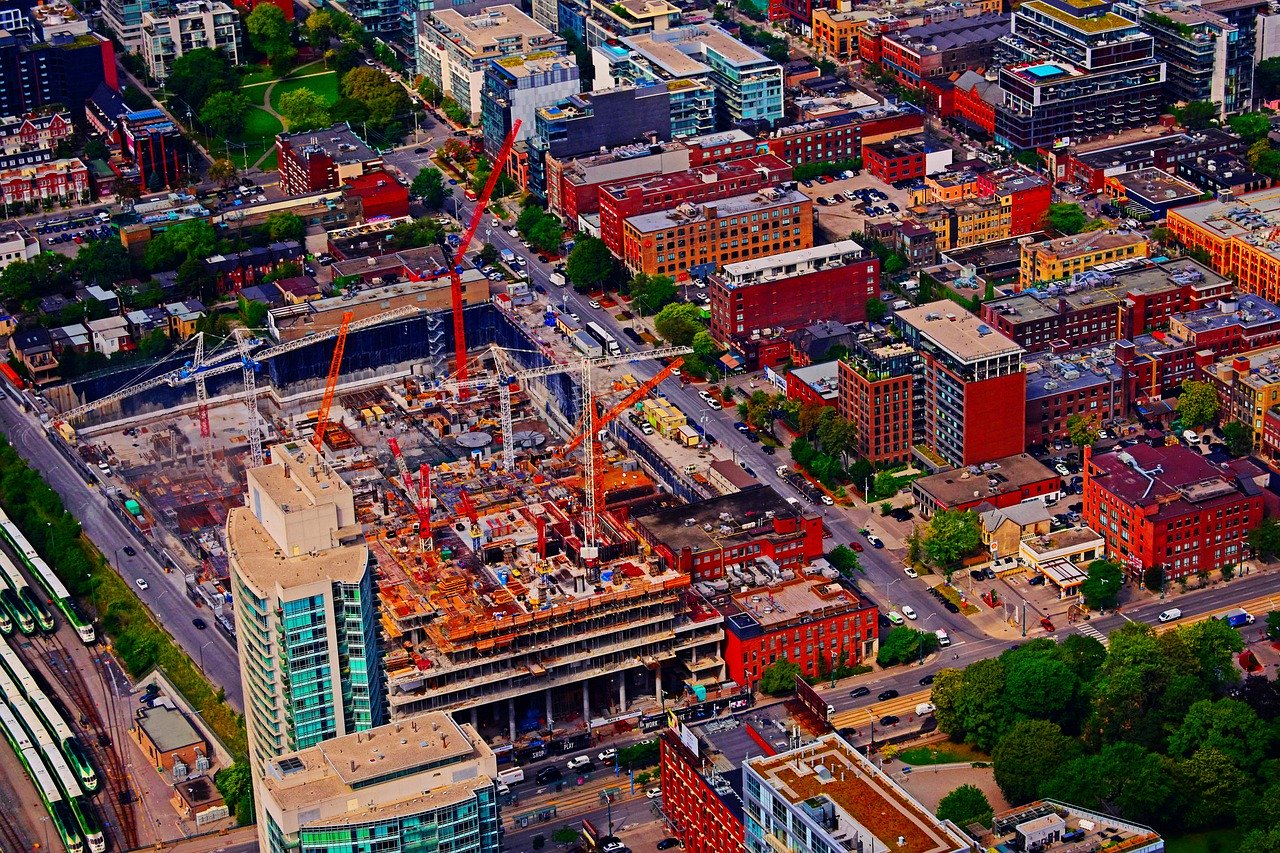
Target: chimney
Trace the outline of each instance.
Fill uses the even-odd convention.
[[[1249,358],[1244,356],[1238,356],[1233,359],[1232,366],[1238,377],[1243,377],[1248,375],[1251,367],[1251,363]]]

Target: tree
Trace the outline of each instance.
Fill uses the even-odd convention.
[[[827,561],[845,577],[853,577],[855,573],[861,569],[859,558],[857,552],[842,544],[837,546],[827,554]]]
[[[101,240],[87,243],[81,246],[72,263],[73,270],[87,284],[94,283],[104,286],[111,286],[131,276],[129,253],[118,240]]]
[[[142,336],[137,345],[137,351],[142,358],[150,360],[157,358],[167,352],[170,346],[170,342],[164,329],[157,328]]]
[[[1280,152],[1272,148],[1269,139],[1262,139],[1250,146],[1247,152],[1247,158],[1250,165],[1258,172],[1273,178],[1280,177]]]
[[[1061,766],[1041,786],[1040,795],[1146,824],[1165,823],[1168,817],[1168,807],[1175,793],[1168,760],[1136,744],[1120,743],[1106,745],[1098,754],[1081,756]]]
[[[106,144],[102,140],[97,137],[91,137],[86,142],[84,146],[84,153],[86,158],[90,160],[107,160],[110,156],[110,150]]]
[[[0,271],[0,295],[7,304],[18,305],[36,301],[42,296],[62,291],[70,285],[69,260],[64,256],[51,253],[44,253],[27,262],[15,261]]]
[[[1280,96],[1280,58],[1273,57],[1262,61],[1254,67],[1254,81],[1255,95],[1262,99],[1270,100]]]
[[[234,136],[242,132],[249,107],[248,101],[244,96],[233,92],[223,91],[212,94],[201,109],[199,115],[200,121],[212,139]]]
[[[713,361],[720,355],[721,350],[718,344],[707,330],[701,330],[696,333],[691,343],[692,348],[697,355],[707,361]]]
[[[440,209],[446,197],[445,180],[440,169],[433,167],[425,167],[418,172],[410,187],[410,193],[422,200],[424,205],[431,209]]]
[[[500,257],[498,249],[493,244],[485,242],[481,248],[477,256],[478,260],[489,266],[495,265],[498,261]]]
[[[818,441],[824,452],[834,457],[840,457],[852,449],[856,440],[856,426],[853,422],[838,415],[834,409],[827,407],[818,425],[817,432]]]
[[[1228,451],[1231,455],[1239,457],[1246,456],[1251,452],[1253,443],[1253,434],[1251,429],[1245,424],[1238,420],[1234,420],[1222,426],[1222,431]]]
[[[565,272],[568,279],[579,292],[590,292],[604,289],[606,285],[612,282],[616,274],[616,261],[602,240],[598,238],[579,234],[567,259]]]
[[[291,25],[285,18],[284,12],[277,6],[269,3],[256,5],[245,19],[245,28],[253,47],[268,58],[274,66],[278,60],[287,57],[291,60],[297,53],[291,42]]]
[[[1068,437],[1072,444],[1082,449],[1086,446],[1091,445],[1098,440],[1099,432],[1098,419],[1097,415],[1077,413],[1069,416],[1066,423]]]
[[[1239,794],[1248,784],[1248,776],[1227,756],[1214,748],[1204,748],[1196,751],[1191,757],[1175,764],[1174,771],[1179,794],[1179,812],[1183,825],[1190,829],[1201,829],[1221,824],[1233,813],[1235,802]]]
[[[995,780],[1011,804],[1022,804],[1037,798],[1040,786],[1062,765],[1076,758],[1082,751],[1080,743],[1064,734],[1057,724],[1042,720],[1025,720],[1015,724],[996,746],[992,753],[992,766]]]
[[[1188,379],[1183,381],[1176,406],[1179,418],[1185,428],[1190,428],[1210,426],[1216,423],[1219,410],[1219,399],[1211,383]]]
[[[340,86],[341,94],[362,103],[370,110],[370,121],[384,126],[397,116],[408,113],[412,105],[407,94],[402,86],[390,80],[387,74],[378,69],[363,66],[354,68],[343,75]]]
[[[177,95],[194,111],[198,112],[209,97],[218,92],[230,92],[238,89],[238,77],[232,65],[222,53],[208,48],[198,48],[183,54],[174,60],[170,73],[165,82],[169,91]]]
[[[867,320],[872,323],[879,323],[883,321],[887,315],[887,304],[882,300],[878,299],[868,300],[866,307],[866,312]]]
[[[986,795],[974,785],[966,784],[954,789],[941,799],[936,814],[939,819],[948,820],[962,828],[977,823],[989,827],[993,816],[993,809]]]
[[[1217,119],[1219,114],[1218,108],[1212,101],[1192,101],[1183,106],[1172,111],[1177,119],[1185,128],[1193,130],[1201,130],[1206,128]]]
[[[234,183],[238,177],[238,170],[231,160],[223,158],[217,158],[212,162],[208,171],[208,178],[225,188]]]
[[[674,303],[663,308],[655,317],[654,328],[658,335],[672,345],[687,346],[691,344],[695,335],[704,328],[700,316],[700,309],[689,303]]]
[[[128,178],[121,176],[114,178],[111,184],[111,193],[120,199],[131,199],[136,200],[140,198],[141,193],[138,183]]]
[[[949,510],[940,510],[933,515],[926,530],[923,545],[924,553],[933,565],[945,571],[954,567],[960,559],[978,550],[981,545],[981,530],[977,514],[971,511]]]
[[[250,301],[241,296],[237,300],[239,318],[246,328],[253,329],[265,327],[269,307],[266,303],[258,301]]]
[[[1055,657],[1023,655],[1012,660],[1006,670],[1006,693],[1015,711],[1029,718],[1049,720],[1071,728],[1077,721],[1070,712],[1074,712],[1080,685],[1074,674],[1066,664]]]
[[[565,825],[553,832],[551,836],[552,841],[558,844],[567,845],[575,843],[579,837],[579,833],[570,826]]]
[[[1264,518],[1259,525],[1248,533],[1248,544],[1254,555],[1261,560],[1269,562],[1280,550],[1280,521],[1270,518]],[[1,282],[3,274],[0,274]]]
[[[630,280],[630,292],[634,303],[642,316],[647,316],[659,311],[677,298],[678,290],[671,276],[639,273]]]
[[[1079,233],[1084,230],[1088,220],[1083,208],[1079,204],[1071,203],[1052,203],[1049,207],[1045,220],[1046,227],[1055,232],[1062,235],[1070,235]]]
[[[330,125],[328,106],[320,95],[309,89],[297,89],[280,96],[279,110],[291,132],[299,132],[319,129]],[[266,8],[264,5],[257,8]]]
[[[419,93],[427,103],[434,107],[439,107],[444,97],[442,90],[432,81],[428,78],[424,77],[418,88]]]
[[[556,254],[560,251],[564,238],[564,229],[557,217],[550,214],[545,214],[542,218],[530,231],[528,238],[531,247],[537,252],[545,254]]]
[[[285,211],[269,215],[265,222],[265,227],[270,241],[277,242],[292,240],[300,243],[305,239],[306,227],[305,222],[295,214]]]
[[[938,647],[938,638],[931,632],[926,632],[903,626],[892,627],[882,638],[876,660],[877,664],[883,667],[891,666],[912,661],[930,653]]]
[[[215,773],[214,784],[235,816],[239,825],[243,826],[252,823],[254,816],[253,794],[251,770],[248,762],[242,759]]]
[[[1245,143],[1249,145],[1266,138],[1270,130],[1270,119],[1267,114],[1259,112],[1251,112],[1232,116],[1227,120],[1231,130],[1242,138]]]
[[[1250,770],[1260,764],[1274,742],[1274,735],[1269,725],[1261,719],[1249,705],[1234,699],[1227,698],[1218,700],[1201,700],[1190,707],[1180,726],[1170,735],[1168,752],[1171,757],[1185,757],[1202,748],[1212,748],[1234,761],[1237,767]]]
[[[335,31],[333,14],[326,10],[319,9],[308,16],[305,22],[306,38],[311,46],[317,48],[327,45],[333,37]]]
[[[762,692],[774,696],[791,694],[795,689],[795,677],[801,673],[800,666],[784,658],[773,663],[762,672],[759,688]]]
[[[1099,559],[1090,563],[1085,581],[1081,584],[1080,591],[1087,605],[1095,610],[1115,607],[1123,580],[1123,574],[1119,564],[1111,560]]]

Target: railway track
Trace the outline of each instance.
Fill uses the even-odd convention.
[[[29,849],[18,830],[14,820],[6,810],[0,810],[0,849],[5,850],[19,851]]]
[[[118,849],[131,850],[138,846],[137,819],[127,772],[115,744],[115,733],[109,722],[105,723],[98,704],[90,694],[82,672],[75,665],[73,659],[57,634],[32,637],[42,642],[36,647],[55,654],[64,663],[66,672],[59,682],[69,697],[76,713],[67,715],[78,722],[83,733],[83,745],[90,750],[96,765],[105,776],[104,795],[98,802],[113,815],[110,822],[111,834]],[[102,684],[109,719],[114,719],[115,697],[109,685]],[[29,656],[22,655],[28,667],[35,671]]]

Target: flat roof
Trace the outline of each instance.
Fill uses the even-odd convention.
[[[1195,224],[1220,239],[1239,239],[1275,257],[1280,257],[1280,243],[1273,238],[1276,229],[1280,227],[1280,186],[1236,196],[1229,201],[1209,201],[1181,206],[1170,212],[1170,216],[1176,216]]]
[[[1026,372],[1026,400],[1033,400],[1120,381],[1123,376],[1123,370],[1115,360],[1113,345],[1093,347],[1056,354],[1047,351],[1029,354],[1024,359],[1024,368]]]
[[[1198,198],[1203,194],[1203,190],[1187,181],[1170,174],[1158,168],[1150,167],[1114,176],[1114,179],[1124,187],[1128,193],[1136,195],[1141,199],[1155,203],[1165,205],[1189,198]]]
[[[691,168],[687,170],[662,174],[643,175],[611,182],[600,187],[600,193],[623,199],[629,190],[639,190],[646,195],[657,195],[680,190],[693,186],[719,183],[763,170],[767,170],[769,178],[776,180],[785,174],[789,174],[790,164],[770,152]]]
[[[639,214],[627,218],[626,222],[642,234],[706,219],[708,211],[714,211],[716,219],[743,214],[759,212],[790,205],[813,204],[807,195],[794,190],[782,190],[771,188],[764,188],[756,192],[665,211],[658,211]],[[680,213],[681,208],[691,210],[687,216]]]
[[[717,460],[710,463],[708,468],[716,473],[736,489],[746,489],[758,485],[760,481],[746,472],[739,464],[730,460]]]
[[[939,300],[921,306],[896,312],[897,320],[917,330],[920,334],[951,355],[963,361],[973,361],[996,356],[1021,353],[1023,348],[975,316],[949,300]]]
[[[1032,246],[1032,249],[1062,258],[1068,258],[1125,247],[1149,242],[1141,232],[1123,230],[1107,229],[1045,240]]]
[[[744,761],[746,771],[757,775],[767,783],[771,793],[819,820],[815,813],[834,806],[827,831],[831,836],[849,838],[865,834],[877,840],[868,847],[900,853],[957,853],[970,850],[972,842],[950,824],[941,821],[838,735],[828,734],[797,749],[772,756],[757,756]]]
[[[1041,853],[1075,853],[1086,850],[1099,850],[1111,848],[1129,853],[1153,853],[1164,849],[1164,843],[1159,834],[1146,827],[1126,819],[1114,819],[1098,812],[1051,800],[1043,800],[995,814],[989,847],[995,849],[1011,849],[1017,842],[1019,829],[1062,827],[1063,835],[1071,835],[1071,841],[1064,838],[1047,839]]]
[[[1184,514],[1194,508],[1203,509],[1225,500],[1233,502],[1245,496],[1234,479],[1215,466],[1199,453],[1181,445],[1153,447],[1141,442],[1120,451],[1092,455],[1086,476],[1106,491],[1117,496],[1123,503],[1133,506],[1157,506],[1155,518],[1160,519]]]
[[[836,258],[850,257],[850,261],[865,258],[867,254],[861,245],[852,240],[839,240],[835,242],[744,261],[730,263],[723,266],[723,277],[730,288],[737,285],[728,279],[732,277],[753,277],[759,274],[776,272],[780,274],[788,269]],[[777,276],[766,276],[752,281],[769,280]]]
[[[757,538],[763,533],[772,535],[771,512],[774,517],[791,518],[810,514],[790,504],[771,487],[761,486],[690,504],[667,508],[640,517],[636,520],[661,542],[676,551],[688,548],[696,552],[720,548],[723,543]],[[727,530],[722,514],[727,514],[734,525]]]
[[[515,5],[504,4],[487,7],[477,15],[465,15],[455,9],[445,8],[430,12],[431,17],[443,28],[457,34],[456,44],[462,49],[474,54],[487,52],[495,49],[501,52],[512,52],[508,49],[513,39],[519,39],[519,45],[527,45],[534,41],[555,35]]]
[[[675,28],[670,30],[622,38],[622,43],[674,77],[683,77],[710,73],[711,68],[702,60],[708,52],[714,53],[726,63],[739,68],[752,65],[773,66],[781,71],[782,67],[714,25],[702,24]]]
[[[149,708],[139,708],[136,715],[137,723],[161,752],[169,752],[193,745],[206,743],[204,737],[194,728],[181,711],[161,705],[156,705]]]
[[[1280,319],[1280,306],[1255,294],[1238,294],[1228,298],[1219,300],[1214,304],[1193,312],[1177,315],[1171,318],[1170,333],[1183,333],[1189,336],[1203,334],[1236,325],[1247,331],[1275,326]]]
[[[1101,2],[1088,5],[1071,3],[1082,12],[1102,11],[1102,14],[1073,14],[1041,0],[1030,0],[1022,6],[1039,12],[1079,31],[1091,34],[1096,34],[1112,30],[1124,30],[1139,27],[1136,23],[1110,11],[1110,4]]]
[[[725,625],[737,635],[755,635],[760,631],[771,631],[782,625],[806,621],[808,616],[829,615],[859,609],[864,603],[854,590],[836,580],[801,578],[779,584],[752,588],[747,591],[716,598],[713,602],[725,616]]]
[[[261,591],[272,591],[277,588],[287,589],[325,579],[346,583],[357,583],[366,571],[368,548],[364,542],[336,547],[315,554],[283,555],[277,542],[268,533],[248,507],[237,507],[228,514],[227,529],[228,548],[239,572]]]
[[[939,505],[948,507],[1018,491],[1029,485],[1047,480],[1060,479],[1059,475],[1028,454],[1022,453],[975,466],[944,471],[915,480],[912,487],[932,496]]]

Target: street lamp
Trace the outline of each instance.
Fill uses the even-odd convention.
[[[203,658],[203,654],[204,648],[216,641],[212,639],[200,646],[198,651],[199,663],[201,671],[204,672]]]

